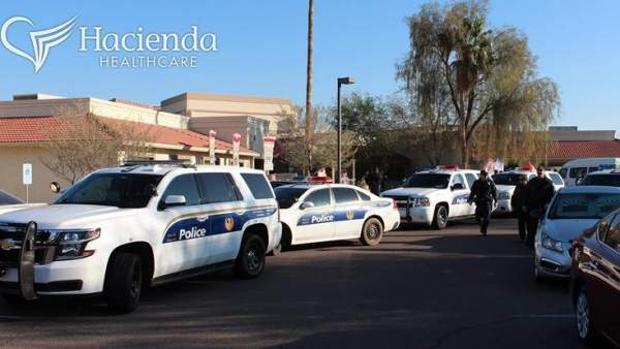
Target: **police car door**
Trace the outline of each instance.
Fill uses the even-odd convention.
[[[334,213],[335,219],[335,237],[345,239],[358,236],[360,235],[366,211],[361,207],[361,203],[355,190],[343,187],[333,187],[332,191],[334,195],[335,205],[335,209]]]
[[[296,243],[302,243],[333,239],[334,233],[334,221],[335,217],[332,211],[333,210],[331,192],[329,188],[325,187],[310,192],[304,197],[298,207],[299,215],[293,238]]]
[[[162,246],[158,251],[159,257],[155,260],[159,261],[162,275],[173,273],[197,267],[206,263],[208,259],[207,240],[208,224],[203,213],[196,179],[194,174],[182,174],[172,179],[164,191],[157,208],[157,220],[165,227],[162,238]]]
[[[469,210],[470,206],[467,201],[468,201],[469,194],[470,192],[465,182],[465,180],[461,174],[457,173],[452,176],[451,182],[449,188],[452,194],[452,201],[449,214],[452,217],[457,217],[462,216],[469,215]]]
[[[201,190],[204,214],[209,224],[208,235],[206,239],[210,257],[209,263],[215,263],[232,260],[236,258],[241,243],[243,226],[248,217],[246,210],[246,204],[231,174],[222,172],[223,173],[200,173],[196,174],[199,186]]]
[[[476,181],[477,177],[474,173],[467,172],[465,175],[467,184],[468,192],[468,196],[471,191],[474,182]],[[465,207],[465,211],[463,214],[468,216],[470,215],[474,215],[475,213],[475,205],[467,205],[467,207]]]

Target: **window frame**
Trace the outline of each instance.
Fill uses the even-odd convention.
[[[165,203],[166,193],[175,180],[181,177],[188,176],[192,177],[196,186],[197,191],[198,195],[198,203],[194,204],[186,204],[182,206],[176,206],[179,207],[193,207],[202,205],[202,193],[201,188],[198,182],[198,180],[194,173],[182,173],[172,178],[163,191],[160,199],[157,206],[158,210],[161,211],[166,209]],[[176,194],[171,194],[174,195]]]
[[[357,193],[357,190],[353,189],[354,188],[342,187],[332,187],[331,190],[334,201],[334,205],[348,205],[354,203],[358,203],[362,201]],[[339,190],[337,189],[342,189],[352,191],[357,199],[358,200],[342,202],[337,202],[335,190]]]
[[[599,241],[601,243],[607,248],[616,254],[620,254],[620,250],[609,245],[607,241],[607,239],[609,235],[609,231],[616,225],[620,226],[620,213],[616,213],[610,220],[608,220],[609,223],[604,235],[605,235],[602,239],[598,231],[597,233],[597,238]]]

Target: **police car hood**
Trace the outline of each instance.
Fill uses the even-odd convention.
[[[428,196],[434,193],[446,189],[424,188],[404,187],[400,187],[383,192],[381,195],[387,197],[401,196],[418,197]]]
[[[30,221],[35,221],[42,227],[51,228],[62,225],[69,225],[83,223],[90,223],[107,219],[118,217],[121,212],[126,211],[133,211],[125,209],[122,210],[117,207],[109,206],[90,205],[68,204],[55,204],[44,206],[36,207],[0,214],[0,222],[15,223],[26,223]]]
[[[35,207],[39,207],[47,204],[42,203],[38,203],[36,204],[24,204],[4,205],[0,206],[0,215],[6,213],[19,210]]]
[[[592,227],[598,221],[595,219],[545,219],[542,229],[543,232],[550,237],[555,240],[564,242],[568,242],[575,239],[580,236],[583,232],[585,230]]]

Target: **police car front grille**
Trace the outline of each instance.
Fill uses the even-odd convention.
[[[27,226],[26,224],[12,224],[0,223],[0,264],[11,267],[17,266],[20,258],[20,251],[25,230]],[[55,250],[55,246],[51,245],[42,245],[40,241],[46,241],[49,236],[49,232],[41,231],[37,233],[35,249],[35,263],[42,264],[52,262]],[[11,240],[12,247],[8,248],[2,248],[3,244],[2,245],[3,240]]]
[[[409,203],[409,207],[411,207],[414,201],[414,200],[407,196],[383,196],[387,198],[392,198],[396,203],[398,208],[405,208],[407,207],[407,203]]]

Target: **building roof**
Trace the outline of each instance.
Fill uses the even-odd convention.
[[[55,133],[78,128],[83,121],[78,118],[45,116],[41,117],[0,117],[0,144],[31,143],[50,141],[50,135]],[[186,129],[107,118],[98,116],[99,120],[111,127],[117,128],[130,129],[140,135],[144,135],[150,144],[158,144],[183,147],[192,150],[191,148],[202,148],[201,151],[209,147],[209,136]],[[218,139],[216,143],[216,149],[220,151],[232,151],[232,144]],[[253,155],[259,155],[244,147],[240,147],[240,152]]]
[[[620,157],[620,140],[614,139],[616,140],[594,141],[558,141],[550,142],[547,151],[547,160],[569,160],[581,158],[604,157]]]

